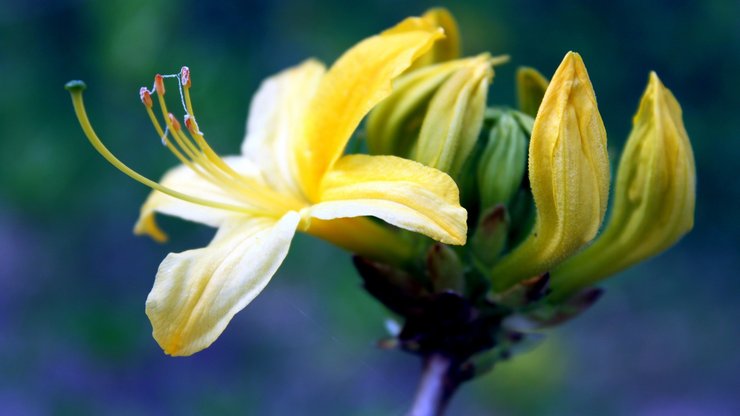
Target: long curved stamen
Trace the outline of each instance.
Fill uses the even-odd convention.
[[[154,89],[157,93],[158,103],[169,132],[174,140],[174,144],[180,147],[187,157],[191,159],[193,165],[201,169],[209,176],[205,178],[222,189],[230,190],[234,196],[239,197],[252,204],[257,204],[260,209],[266,211],[273,211],[277,207],[283,210],[297,209],[297,204],[283,197],[273,194],[258,183],[237,172],[220,158],[210,147],[201,134],[196,132],[197,127],[193,124],[194,120],[192,116],[186,115],[185,123],[191,136],[188,136],[180,127],[179,123],[168,109],[164,98],[165,90],[163,82],[164,76],[158,74],[155,78]]]
[[[70,92],[75,112],[82,129],[92,146],[111,164],[125,174],[135,180],[153,189],[173,197],[187,202],[218,209],[250,214],[260,214],[260,211],[247,207],[207,200],[190,195],[185,194],[164,186],[154,181],[143,176],[127,166],[113,155],[102,142],[93,129],[86,113],[83,100],[82,93],[86,87],[82,81],[72,81],[66,84],[65,88]]]
[[[210,180],[207,174],[198,166],[193,163],[192,160],[184,156],[180,151],[169,139],[169,129],[163,130],[152,109],[151,92],[145,87],[140,88],[140,95],[142,103],[144,104],[148,115],[156,131],[161,139],[163,144],[174,154],[179,161],[188,167],[206,180]]]
[[[165,92],[163,78],[168,77],[177,77],[181,102],[185,113],[185,125],[190,137],[183,131],[175,137],[181,147],[186,146],[196,156],[191,156],[195,163],[203,167],[223,186],[242,191],[245,195],[249,195],[251,200],[260,200],[265,202],[266,206],[273,207],[279,207],[289,210],[296,209],[302,206],[303,202],[284,194],[278,194],[260,184],[251,178],[244,176],[229,165],[213,150],[205,139],[196,121],[189,91],[191,86],[190,70],[185,65],[178,74],[166,76],[158,75],[155,79],[154,89],[157,93],[161,110],[166,121],[169,114],[163,97]]]

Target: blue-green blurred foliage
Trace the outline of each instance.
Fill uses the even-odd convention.
[[[383,335],[385,312],[363,293],[346,254],[305,236],[297,237],[288,259],[268,289],[234,321],[213,347],[191,358],[165,358],[151,337],[143,305],[159,262],[167,253],[205,245],[213,231],[174,220],[162,220],[173,241],[161,246],[130,232],[147,190],[110,167],[87,144],[76,123],[63,83],[79,77],[89,84],[86,99],[94,126],[115,154],[147,176],[157,177],[176,162],[161,146],[137,97],[139,86],[151,86],[154,73],[174,73],[184,64],[192,68],[193,98],[200,124],[213,146],[224,155],[238,151],[250,98],[263,78],[313,55],[329,63],[353,43],[433,4],[417,1],[326,2],[289,0],[269,2],[209,1],[161,1],[7,0],[0,5],[0,381],[0,414],[316,414],[357,415],[402,414],[415,388],[418,364],[404,354],[375,350],[373,340]],[[468,0],[448,4],[461,25],[465,52],[511,53],[513,63],[497,69],[490,101],[514,105],[513,73],[517,65],[532,65],[549,76],[568,50],[580,51],[590,72],[614,154],[619,154],[650,69],[656,70],[681,103],[696,155],[699,182],[696,229],[674,249],[607,282],[607,296],[588,314],[563,328],[540,349],[494,371],[455,398],[450,414],[593,414],[740,414],[740,358],[738,253],[740,189],[735,171],[740,154],[737,122],[740,63],[740,3],[732,0],[686,1],[558,2],[533,0],[488,2]]]

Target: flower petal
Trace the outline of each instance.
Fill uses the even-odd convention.
[[[234,212],[203,206],[180,200],[157,191],[152,191],[140,210],[140,215],[134,227],[134,234],[139,235],[148,235],[159,242],[166,241],[167,236],[156,223],[155,216],[157,212],[169,215],[215,227],[219,226],[226,219],[235,215]],[[245,205],[244,195],[229,194],[219,187],[200,176],[186,166],[180,165],[168,171],[159,182],[164,186],[186,194],[196,196],[213,201],[227,203],[235,205]],[[238,172],[255,179],[258,174],[257,168],[248,160],[242,157],[227,157],[222,159]]]
[[[461,245],[465,243],[467,228],[466,222],[467,211],[459,205],[459,192],[456,184],[447,174],[416,162],[392,156],[347,155],[341,158],[323,178],[320,191],[321,202],[310,208],[311,216],[325,220],[340,218],[362,216],[375,216],[395,226],[424,234],[441,242]]]
[[[461,42],[458,24],[450,12],[444,8],[439,7],[427,10],[421,18],[436,26],[441,27],[444,31],[446,38],[438,42],[425,54],[415,61],[409,70],[417,69],[425,66],[458,58],[460,56]]]
[[[263,81],[252,100],[246,128],[247,132],[242,148],[243,154],[257,165],[263,173],[264,180],[276,190],[290,193],[301,197],[302,192],[299,184],[295,178],[301,177],[296,164],[294,141],[303,135],[305,114],[312,99],[325,72],[325,66],[316,60],[307,60],[300,65],[283,71]]]
[[[279,220],[262,217],[232,219],[225,222],[219,230],[214,239],[207,247],[168,255],[159,267],[154,286],[147,299],[146,312],[153,326],[153,336],[167,354],[175,356],[190,355],[208,347],[223,331],[232,317],[262,291],[286,256],[300,218],[297,212],[289,212]]]
[[[321,82],[306,120],[305,135],[299,149],[303,189],[309,197],[315,197],[321,177],[341,155],[348,141],[362,119],[372,107],[390,94],[392,90],[391,81],[412,64],[413,60],[428,50],[436,39],[443,37],[442,30],[419,18],[409,18],[387,32],[366,39],[347,51],[331,68]]]

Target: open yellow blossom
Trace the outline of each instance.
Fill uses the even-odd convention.
[[[143,206],[134,231],[162,240],[165,236],[155,223],[154,213],[162,213],[218,227],[218,233],[207,247],[168,255],[159,268],[154,285],[146,303],[146,312],[152,323],[154,337],[168,355],[190,355],[209,346],[222,333],[229,321],[263,289],[285,257],[296,229],[316,235],[361,255],[389,262],[402,262],[412,254],[391,230],[361,216],[374,216],[396,226],[424,234],[447,244],[465,244],[466,235],[466,211],[460,206],[457,186],[447,174],[419,163],[391,156],[343,155],[344,147],[368,110],[391,93],[393,79],[407,69],[416,58],[427,52],[436,40],[443,37],[442,30],[421,18],[410,18],[384,33],[364,40],[345,53],[328,71],[318,61],[310,60],[265,80],[252,100],[242,155],[222,159],[211,150],[198,126],[190,100],[190,75],[186,68],[176,77],[186,111],[184,127],[166,110],[164,79],[158,75],[154,87],[167,126],[163,130],[153,113],[151,92],[142,88],[142,99],[164,143],[184,164],[168,172],[159,183],[150,181],[122,164],[102,145],[86,117],[80,88],[70,85],[76,112],[88,139],[103,156],[131,177],[155,189]]]

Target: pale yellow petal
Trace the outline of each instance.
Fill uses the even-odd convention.
[[[295,141],[302,137],[305,117],[308,107],[317,90],[319,83],[325,72],[324,65],[314,60],[308,60],[300,65],[283,71],[278,74],[263,81],[252,100],[246,128],[247,132],[242,148],[242,153],[259,167],[265,180],[273,189],[283,192],[288,192],[298,197],[303,194],[298,180],[300,173],[296,164],[296,150]]]
[[[466,224],[467,212],[459,205],[459,192],[456,184],[447,174],[416,162],[392,156],[349,155],[341,158],[325,176],[321,185],[320,202],[309,209],[313,217],[325,220],[348,217],[365,216],[374,216],[396,226],[424,234],[434,239],[445,243],[461,245],[465,243],[467,228]]]
[[[307,117],[303,143],[299,145],[301,171],[304,191],[310,197],[315,199],[321,177],[342,154],[348,141],[360,122],[372,107],[390,94],[392,90],[391,81],[409,67],[413,60],[430,48],[435,40],[443,36],[440,30],[422,22],[415,24],[420,18],[410,18],[400,24],[389,32],[366,39],[347,51],[331,68],[322,80]]]
[[[289,212],[278,221],[271,218],[242,218],[227,221],[222,225],[214,239],[207,247],[168,255],[159,267],[155,282],[146,302],[146,312],[153,327],[153,336],[167,354],[177,356],[187,356],[206,348],[218,338],[234,315],[242,309],[263,290],[286,256],[300,217],[297,212]]]
[[[198,205],[172,197],[157,191],[152,191],[140,210],[140,215],[134,227],[134,234],[139,235],[147,235],[160,242],[166,241],[167,236],[156,223],[155,214],[159,213],[173,216],[214,227],[219,226],[225,220],[235,215],[234,212]],[[160,181],[162,185],[174,190],[211,201],[225,203],[238,206],[249,206],[249,194],[229,192],[200,176],[186,166],[180,165],[167,172]],[[248,160],[242,157],[225,157],[224,161],[237,171],[252,178],[256,178],[258,174],[256,167]]]

